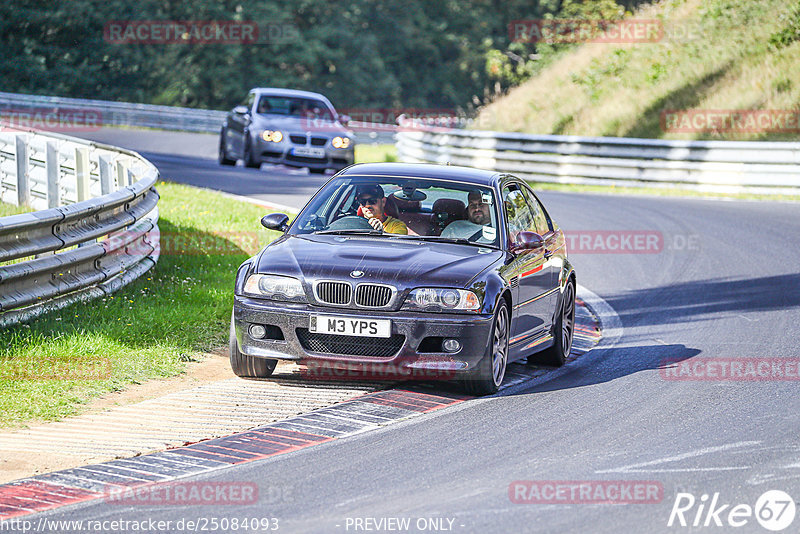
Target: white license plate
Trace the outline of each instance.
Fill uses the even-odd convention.
[[[294,147],[293,150],[293,154],[299,156],[311,157],[318,158],[325,158],[325,151],[323,148],[303,147]]]
[[[309,328],[310,332],[316,333],[355,336],[388,338],[391,336],[391,320],[381,320],[334,316],[312,315],[310,318],[310,324]]]

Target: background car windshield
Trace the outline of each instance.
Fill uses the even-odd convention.
[[[403,178],[348,177],[334,180],[327,184],[305,208],[288,231],[294,234],[306,234],[329,230],[370,230],[359,210],[357,194],[361,187],[369,185],[380,185],[386,198],[384,213],[403,222],[408,229],[408,236],[436,236],[444,238],[463,238],[476,243],[497,245],[499,241],[495,194],[492,189],[471,184],[427,179]]]
[[[332,120],[334,116],[332,110],[323,102],[319,100],[308,98],[288,97],[264,95],[259,100],[256,113],[304,117],[320,118]]]

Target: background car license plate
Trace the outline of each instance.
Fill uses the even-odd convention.
[[[391,335],[391,320],[381,320],[331,316],[321,316],[311,315],[309,330],[314,333],[356,336],[389,338]]]
[[[310,157],[323,158],[325,157],[325,152],[323,148],[303,147],[297,147],[293,148],[293,155]]]

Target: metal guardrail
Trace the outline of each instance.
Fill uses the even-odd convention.
[[[401,126],[396,136],[399,161],[411,162],[449,163],[511,173],[533,181],[574,184],[592,184],[643,187],[678,187],[719,192],[749,192],[771,194],[800,194],[800,142],[683,141],[625,138],[606,138],[508,133],[487,131],[426,128],[405,128]]]
[[[159,197],[154,187],[159,175],[156,167],[136,153],[109,146],[59,135],[30,132],[0,132],[0,199],[13,204],[29,206],[39,211],[0,218],[0,327],[28,320],[48,311],[111,293],[143,274],[156,263],[160,252],[157,204]]]
[[[0,115],[5,111],[17,114],[21,112],[40,113],[44,111],[58,110],[68,115],[72,112],[78,111],[92,114],[80,117],[82,129],[106,127],[139,127],[202,133],[219,133],[227,115],[226,111],[195,109],[191,108],[60,97],[20,94],[0,92]],[[392,143],[396,125],[372,124],[352,120],[347,127],[355,133],[357,143]],[[32,123],[29,127],[36,128]]]

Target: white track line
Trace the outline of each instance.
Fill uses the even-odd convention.
[[[622,336],[624,331],[620,318],[614,309],[602,298],[584,286],[577,284],[577,296],[582,299],[595,314],[601,324],[602,338],[598,346],[609,348],[614,346]]]

